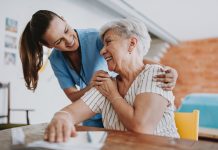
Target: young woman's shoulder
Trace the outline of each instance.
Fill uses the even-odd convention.
[[[63,55],[61,51],[57,49],[53,48],[51,54],[49,56],[49,60],[52,62],[57,62],[58,60],[62,60],[63,59]]]
[[[84,29],[75,29],[78,33],[79,34],[99,34],[99,31],[97,29],[93,28],[88,28]]]

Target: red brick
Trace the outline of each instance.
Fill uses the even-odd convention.
[[[161,60],[161,64],[167,65],[173,67],[178,71],[179,75],[177,82],[176,88],[174,89],[174,93],[176,97],[175,103],[177,107],[181,104],[181,100],[187,95],[193,93],[218,93],[218,38],[213,38],[215,39],[210,39],[191,41],[184,42],[170,47]]]

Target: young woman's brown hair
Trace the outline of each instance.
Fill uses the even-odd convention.
[[[42,67],[43,63],[43,45],[48,46],[47,42],[43,40],[43,36],[46,31],[48,28],[51,21],[54,17],[57,17],[62,18],[53,12],[46,10],[41,10],[39,11],[38,11],[34,14],[33,15],[31,19],[27,24],[21,36],[20,41],[19,52],[20,50],[20,56],[22,64],[23,69],[23,73],[27,88],[31,90],[35,90],[37,86],[38,78],[38,72],[41,67]]]

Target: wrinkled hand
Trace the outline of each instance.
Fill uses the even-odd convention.
[[[97,70],[91,79],[90,84],[92,86],[96,86],[102,83],[100,82],[105,79],[103,78],[109,78],[110,77],[108,73],[102,70],[99,70],[98,72]]]
[[[51,142],[65,142],[72,136],[76,136],[76,132],[75,127],[73,124],[72,118],[67,114],[65,113],[57,112],[54,116],[53,118],[47,127],[44,134],[44,140]]]
[[[97,86],[95,86],[98,91],[103,95],[109,99],[112,97],[114,97],[120,94],[118,93],[120,92],[118,92],[116,80],[110,77],[109,78],[105,78],[100,81],[99,81]]]
[[[164,66],[163,69],[160,70],[164,73],[154,76],[153,79],[154,81],[158,82],[162,82],[162,84],[158,87],[160,87],[165,90],[170,91],[174,89],[175,87],[178,76],[178,74],[176,70],[168,66]]]

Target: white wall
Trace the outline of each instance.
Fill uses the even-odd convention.
[[[199,39],[210,38],[218,38],[218,18],[217,20],[218,14],[218,0],[124,0],[157,24],[164,29],[173,35],[178,39],[182,41]]]
[[[47,122],[50,120],[54,112],[60,109],[66,105],[70,102],[66,97],[62,91],[51,69],[50,65],[49,63],[44,72],[40,73],[38,87],[34,93],[27,90],[24,83],[18,49],[15,50],[4,47],[5,34],[11,34],[19,38],[21,33],[27,22],[31,17],[34,12],[40,9],[46,9],[54,11],[64,17],[72,27],[77,28],[86,28],[91,27],[98,28],[106,22],[112,19],[114,19],[121,16],[111,12],[95,1],[93,0],[25,0],[11,0],[3,1],[5,0],[0,0],[0,68],[0,82],[11,82],[11,104],[12,108],[32,108],[36,110],[30,113],[31,120],[30,120],[32,124],[36,123]],[[18,21],[18,33],[10,33],[5,31],[5,18],[8,17],[14,19]],[[4,65],[4,51],[12,52],[16,54],[16,65]],[[25,113],[19,113],[15,112],[17,113],[12,113],[11,121],[20,123],[25,122]],[[3,103],[0,103],[0,113],[2,113],[6,106],[3,106]],[[4,99],[4,93],[0,95],[0,99]]]

